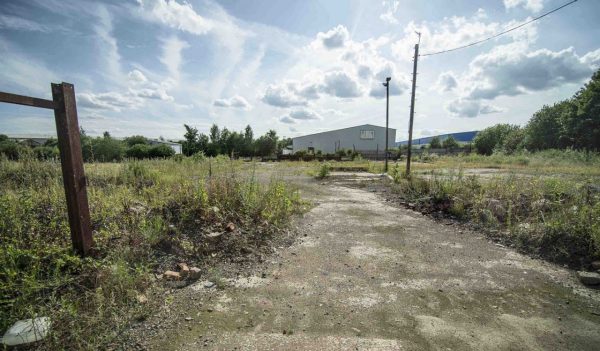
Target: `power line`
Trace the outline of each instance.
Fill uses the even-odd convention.
[[[449,52],[473,46],[495,38],[515,30],[520,28],[531,23],[540,19],[548,15],[558,11],[578,1],[579,0],[573,0],[563,5],[543,14],[528,21],[516,26],[503,31],[492,36],[478,41],[473,42],[469,44],[449,49],[436,52],[422,54],[418,56],[431,56]]]

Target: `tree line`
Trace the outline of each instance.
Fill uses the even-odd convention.
[[[525,127],[507,124],[498,124],[480,131],[474,139],[473,144],[478,153],[489,155],[495,152],[503,152],[509,154],[524,150],[535,151],[550,149],[572,149],[594,151],[600,151],[600,70],[598,70],[582,88],[570,98],[550,106],[546,105],[534,114]]]
[[[124,158],[144,159],[151,158],[164,158],[173,156],[175,152],[170,146],[163,144],[158,144],[152,145],[149,139],[140,135],[131,136],[121,140],[113,138],[109,132],[104,132],[103,136],[97,137],[88,136],[85,131],[81,128],[80,136],[82,151],[82,155],[85,162],[92,162],[96,161],[105,162],[120,161]],[[35,146],[29,145],[11,140],[5,135],[0,135],[0,155],[11,160],[16,160],[28,158],[36,158],[40,160],[45,160],[58,159],[60,155],[57,141],[54,137],[46,140],[43,145]]]
[[[190,156],[199,153],[212,157],[219,155],[226,155],[232,157],[251,157],[258,156],[263,157],[274,156],[281,153],[282,149],[291,144],[291,138],[279,138],[275,130],[270,130],[263,135],[255,139],[253,131],[250,125],[247,125],[244,130],[239,132],[231,131],[224,126],[221,130],[217,124],[213,124],[210,129],[208,134],[200,133],[197,128],[184,124],[185,129],[184,140],[182,144],[183,153],[187,156]]]

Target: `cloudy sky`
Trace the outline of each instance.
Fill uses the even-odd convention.
[[[568,0],[440,0],[422,1],[334,0],[308,1],[286,0],[221,1],[189,0],[86,1],[80,0],[0,0],[0,91],[50,98],[50,82],[66,81],[75,84],[80,123],[90,134],[100,134],[106,130],[117,136],[141,134],[151,137],[181,138],[184,123],[194,125],[205,133],[213,122],[237,131],[249,123],[258,135],[274,128],[280,135],[292,136],[366,123],[385,125],[385,92],[380,82],[391,75],[390,126],[396,128],[399,141],[407,136],[413,47],[417,39],[415,31],[422,32],[421,53],[443,50],[484,38],[559,6]],[[496,123],[524,124],[539,107],[571,96],[600,66],[600,0],[583,0],[522,29],[475,47],[420,59],[415,124],[415,136],[480,129]],[[55,130],[52,111],[0,104],[0,133],[50,134]]]

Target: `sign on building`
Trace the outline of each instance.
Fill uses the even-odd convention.
[[[373,139],[375,138],[374,131],[375,130],[361,130],[360,133],[360,139]]]

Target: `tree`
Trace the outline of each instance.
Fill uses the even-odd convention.
[[[192,155],[198,151],[198,132],[197,128],[192,127],[186,124],[184,124],[186,131],[184,135],[185,140],[182,145],[183,153],[188,156]]]
[[[502,148],[506,136],[514,130],[520,128],[516,125],[502,124],[498,124],[491,127],[486,128],[478,133],[474,139],[473,143],[478,153],[487,155],[491,155],[496,149]]]
[[[503,151],[507,154],[512,154],[524,148],[525,139],[526,135],[526,130],[522,128],[517,128],[508,133],[505,138],[503,144]]]
[[[240,154],[245,157],[252,157],[254,154],[254,144],[253,131],[250,125],[247,125],[244,131],[243,138],[243,144],[241,149]]]
[[[558,148],[561,135],[561,113],[568,103],[568,101],[564,101],[552,106],[544,105],[539,111],[535,112],[526,127],[527,132],[526,139],[527,148],[530,150],[541,150],[551,148]]]
[[[143,159],[150,157],[150,146],[146,144],[136,144],[126,150],[126,155],[128,158]]]
[[[458,148],[459,146],[458,142],[455,140],[453,136],[448,136],[443,142],[443,148],[450,149],[454,148]]]
[[[125,140],[126,144],[130,147],[140,144],[148,144],[148,139],[145,137],[141,135],[135,135],[125,138]]]
[[[573,102],[576,108],[576,113],[572,115],[568,115],[568,119],[565,124],[569,131],[569,135],[573,141],[573,147],[579,149],[600,150],[600,69],[594,73],[591,79],[581,90],[577,92],[573,98]]]
[[[256,151],[258,155],[264,157],[273,155],[277,152],[277,148],[278,136],[276,135],[276,131],[270,129],[267,133],[256,140]]]
[[[106,162],[119,161],[122,159],[124,151],[123,143],[120,141],[113,138],[107,133],[105,132],[104,136],[102,137],[95,138],[91,140],[91,148],[93,155],[93,160],[97,161]]]
[[[152,146],[149,151],[149,156],[153,158],[166,158],[175,155],[175,151],[169,146],[165,144],[161,144],[153,146]]]
[[[435,149],[437,149],[442,148],[441,141],[440,143],[440,139],[438,136],[434,136],[431,140],[429,144],[430,148]]]

